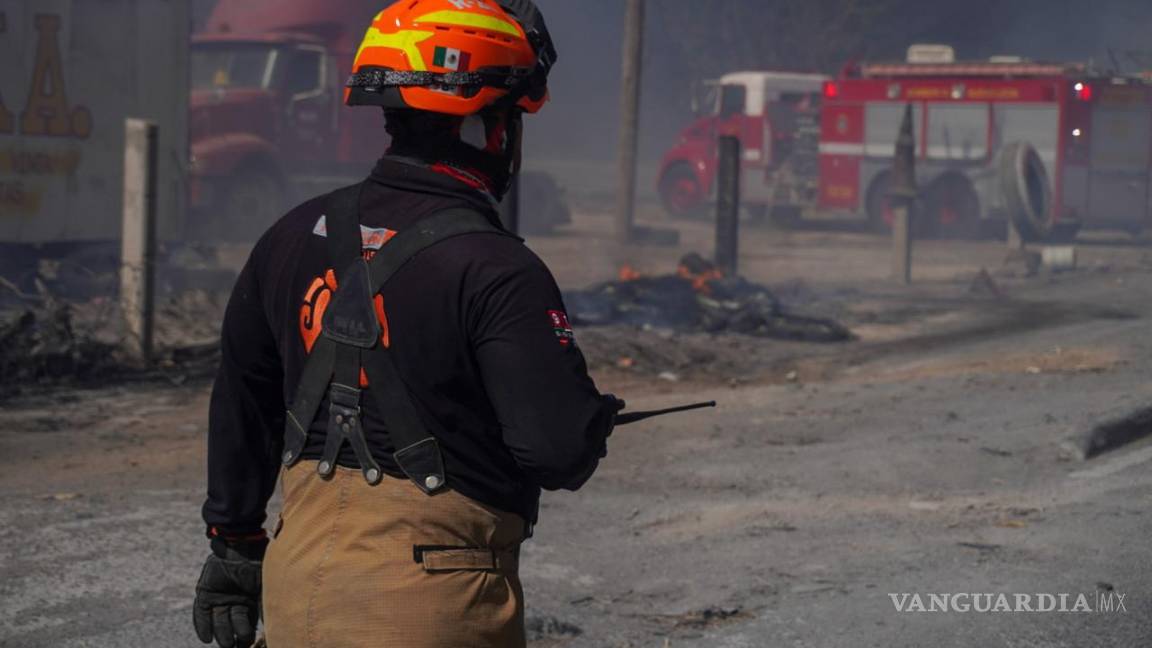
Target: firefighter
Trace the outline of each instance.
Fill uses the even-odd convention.
[[[556,55],[542,17],[528,0],[421,0],[393,4],[375,17],[359,51],[345,97],[350,106],[382,106],[392,144],[365,182],[306,202],[288,213],[260,238],[238,278],[222,327],[222,360],[211,398],[208,446],[208,491],[203,513],[212,547],[197,587],[193,624],[201,641],[225,647],[252,645],[261,606],[267,643],[271,648],[398,646],[417,648],[524,646],[524,599],[518,576],[519,547],[533,532],[541,490],[579,489],[603,457],[621,402],[597,391],[576,343],[556,283],[543,263],[501,225],[494,209],[519,168],[521,114],[537,112],[548,100],[547,76]],[[279,480],[284,504],[269,539],[264,533],[266,506]]]

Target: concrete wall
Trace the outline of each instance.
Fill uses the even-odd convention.
[[[184,175],[189,157],[187,143],[189,0],[0,0],[0,243],[30,243],[119,239],[122,193],[124,121],[128,116],[156,120],[160,125],[159,200],[160,235],[166,238],[180,236],[187,191]]]

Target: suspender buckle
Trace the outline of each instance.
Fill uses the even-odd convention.
[[[333,382],[329,391],[329,422],[324,451],[317,471],[326,478],[335,472],[339,451],[346,439],[356,455],[365,479],[370,485],[377,485],[383,478],[383,473],[378,464],[372,457],[365,438],[361,417],[360,401],[362,390],[342,384]]]

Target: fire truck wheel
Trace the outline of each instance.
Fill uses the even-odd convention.
[[[924,195],[923,210],[923,220],[942,238],[949,239],[972,240],[980,238],[981,232],[981,211],[979,198],[970,180],[960,173],[945,173],[930,184]]]
[[[769,213],[772,224],[781,229],[791,229],[799,227],[803,220],[803,212],[801,207],[793,205],[785,206],[773,206]]]
[[[659,182],[659,192],[664,208],[673,218],[702,218],[706,213],[706,199],[701,185],[688,162],[679,162],[668,167],[664,172]]]
[[[233,176],[225,188],[222,199],[222,216],[224,223],[224,237],[245,241],[255,240],[284,213],[284,188],[280,178],[275,172],[262,166],[251,165],[239,169]]]
[[[750,224],[760,225],[767,221],[769,213],[769,206],[761,204],[744,204],[743,211],[746,217],[746,221]]]
[[[563,189],[550,174],[539,172],[522,172],[519,179],[520,201],[520,214],[519,233],[529,235],[550,235],[557,227],[571,223],[571,214]]]
[[[1022,238],[1027,241],[1044,241],[1054,229],[1050,216],[1052,197],[1051,185],[1044,163],[1033,146],[1026,142],[1013,142],[1005,146],[1000,156],[999,167],[1000,181],[1006,213],[1015,225]]]
[[[886,234],[891,232],[894,216],[890,203],[888,195],[890,188],[890,172],[884,171],[876,176],[870,184],[866,194],[865,210],[869,226],[873,231]]]

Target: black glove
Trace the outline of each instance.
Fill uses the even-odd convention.
[[[262,584],[262,561],[268,543],[267,539],[257,541],[230,543],[215,537],[212,541],[212,555],[207,559],[197,585],[193,613],[194,628],[202,643],[211,644],[214,638],[221,648],[249,648],[255,640]]]
[[[604,406],[607,414],[611,416],[612,421],[606,437],[610,437],[614,430],[616,417],[621,411],[625,409],[627,405],[625,401],[612,394],[603,394],[601,397],[604,402]]]

